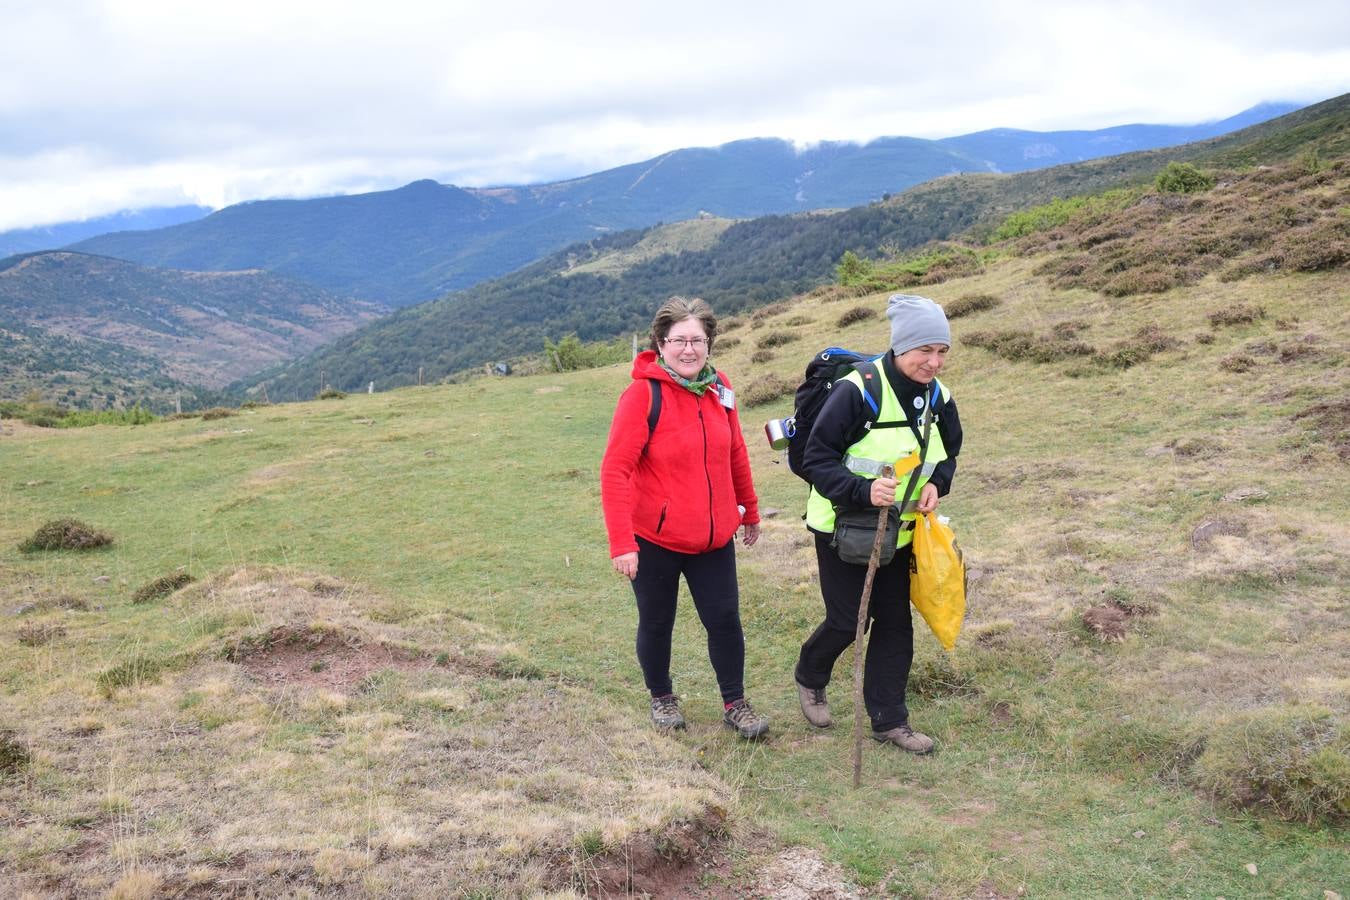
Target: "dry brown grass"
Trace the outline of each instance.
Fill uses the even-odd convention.
[[[514,650],[484,629],[438,613],[395,626],[372,619],[388,602],[358,587],[323,576],[253,568],[228,572],[182,589],[170,600],[174,618],[198,638],[178,666],[125,686],[113,703],[92,703],[71,683],[25,700],[43,708],[12,740],[40,749],[40,775],[51,787],[42,796],[0,784],[0,805],[19,811],[21,823],[2,840],[10,871],[42,873],[40,882],[56,892],[136,894],[150,884],[215,893],[245,885],[257,895],[312,891],[451,895],[477,889],[519,896],[584,885],[573,851],[583,834],[595,832],[613,853],[727,804],[728,788],[689,764],[679,745],[647,729],[637,712],[615,709],[560,681],[503,676]]]

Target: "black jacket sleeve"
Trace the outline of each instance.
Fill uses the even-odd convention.
[[[955,398],[951,398],[939,408],[936,426],[941,436],[948,458],[937,464],[929,481],[937,487],[940,496],[945,496],[949,493],[956,469],[956,460],[961,448],[963,436],[956,405]]]
[[[847,449],[863,437],[869,417],[867,405],[861,391],[852,383],[840,381],[832,391],[814,422],[803,456],[803,469],[816,491],[841,508],[870,508],[870,480],[849,471],[842,462]]]

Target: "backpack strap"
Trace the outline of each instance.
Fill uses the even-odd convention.
[[[878,421],[883,390],[881,380],[885,377],[877,363],[878,359],[862,361],[854,366],[860,374],[864,389],[863,393],[864,399],[870,410],[870,416],[868,422],[864,426],[865,431],[875,428],[894,428],[904,426],[906,422],[898,421],[882,422]]]

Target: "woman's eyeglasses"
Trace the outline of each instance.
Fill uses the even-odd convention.
[[[678,346],[681,348],[705,349],[708,343],[708,339],[703,337],[689,338],[683,338],[679,337],[671,338],[667,337],[662,342],[664,346]]]

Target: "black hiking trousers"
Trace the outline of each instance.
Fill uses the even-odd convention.
[[[864,664],[864,701],[874,731],[886,731],[909,721],[905,696],[913,655],[913,628],[910,611],[909,588],[911,545],[898,549],[892,562],[877,569],[869,603],[869,633]],[[868,567],[841,561],[830,545],[831,535],[814,534],[821,590],[826,612],[825,619],[802,645],[794,678],[805,688],[822,689],[828,685],[836,660],[855,640],[859,604]]]
[[[688,554],[667,549],[638,537],[639,558],[637,575],[632,582],[638,610],[636,650],[646,685],[654,698],[673,693],[670,665],[680,575],[684,576],[698,614],[707,634],[707,651],[717,679],[723,702],[727,703],[744,697],[744,638],[740,616],[734,538],[721,548],[704,553]]]

